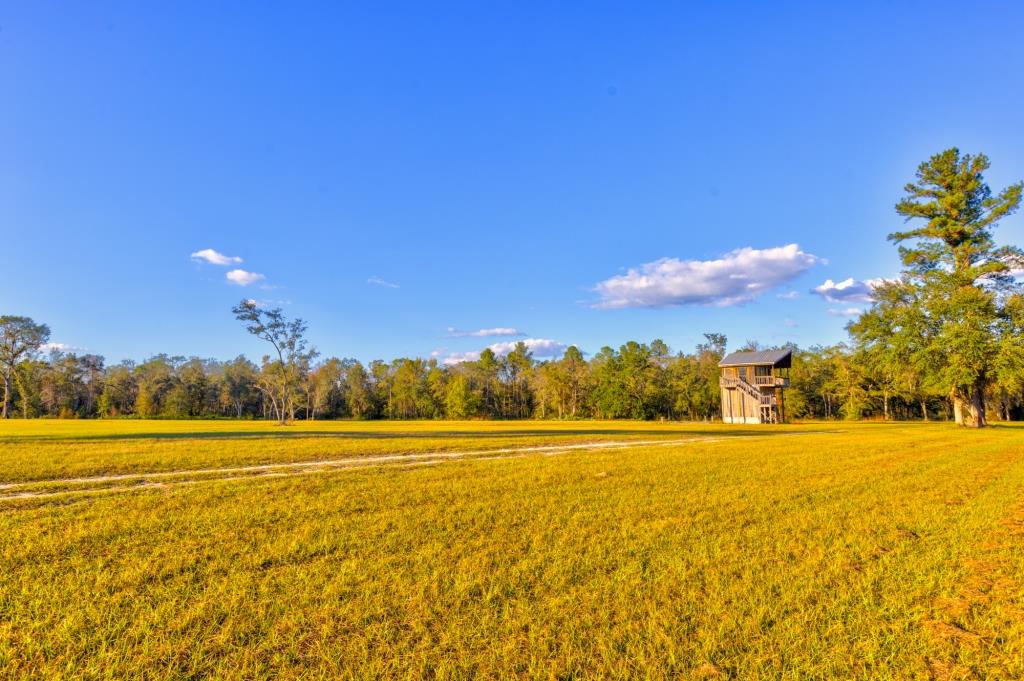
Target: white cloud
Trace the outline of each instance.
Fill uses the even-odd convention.
[[[204,261],[211,264],[225,266],[233,264],[239,264],[243,262],[242,258],[235,256],[227,256],[211,248],[207,248],[192,253],[190,257],[194,260],[199,261]]]
[[[263,299],[249,298],[246,302],[250,303],[261,309],[267,309],[275,307],[287,306],[292,304],[291,300],[281,299]]]
[[[472,362],[478,360],[480,355],[480,351],[469,351],[471,352],[451,353],[442,361],[442,364],[449,366],[466,362]]]
[[[869,303],[874,302],[873,293],[876,288],[887,281],[883,278],[879,278],[859,281],[851,278],[838,282],[828,279],[822,284],[810,291],[820,296],[825,300],[834,303]]]
[[[398,289],[399,285],[385,280],[380,278],[376,276],[373,276],[367,279],[367,283],[388,288]]]
[[[783,246],[765,249],[742,248],[732,251],[717,259],[703,261],[665,258],[630,269],[626,274],[612,277],[597,284],[594,289],[601,298],[595,307],[608,308],[625,308],[636,307],[657,308],[687,305],[705,305],[726,306],[740,304],[754,300],[766,291],[791,281],[823,259],[802,251],[796,243]]]
[[[49,342],[40,346],[39,350],[44,353],[57,352],[62,353],[66,353],[82,351],[83,348],[60,342]]]
[[[561,356],[569,346],[563,343],[549,339],[535,338],[527,338],[520,341],[505,341],[492,344],[487,347],[501,358],[513,351],[518,342],[523,342],[536,358],[547,358]],[[480,351],[449,353],[442,363],[446,365],[451,365],[479,359]]]
[[[790,328],[796,328],[799,326],[797,322],[790,318],[786,318],[783,323],[785,327]]]
[[[235,269],[226,273],[226,278],[230,283],[242,286],[247,286],[262,280],[266,277],[262,274],[247,271],[242,269]]]
[[[829,313],[836,316],[849,317],[859,316],[863,311],[862,309],[854,307],[847,307],[849,308],[837,309],[829,309]]]
[[[796,290],[793,290],[782,293],[776,295],[779,299],[792,300],[798,299],[800,297],[800,293]]]
[[[448,337],[516,337],[525,336],[525,334],[517,329],[509,327],[501,327],[487,328],[471,331],[460,330],[455,327],[448,327]]]
[[[497,356],[503,356],[513,351],[518,342],[523,342],[535,357],[551,357],[558,356],[564,353],[568,345],[550,339],[532,338],[527,338],[521,341],[506,341],[492,344],[488,346]]]

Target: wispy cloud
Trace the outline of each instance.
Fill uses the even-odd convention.
[[[264,279],[264,275],[259,273],[247,271],[242,269],[235,269],[226,273],[226,278],[230,283],[241,286],[248,286]]]
[[[207,248],[192,253],[190,256],[194,261],[202,261],[215,265],[226,266],[234,264],[240,264],[243,262],[242,258],[235,256],[227,256],[211,248]]]
[[[60,342],[49,342],[40,346],[39,350],[44,353],[49,353],[54,352],[63,353],[80,352],[84,350],[84,348]]]
[[[836,316],[849,317],[859,316],[864,311],[860,308],[854,307],[849,307],[847,308],[837,309],[833,308],[828,310],[829,314]]]
[[[480,355],[480,351],[470,351],[468,352],[463,352],[449,353],[442,362],[442,364],[450,366],[466,362],[472,362],[478,360]]]
[[[797,290],[792,290],[786,292],[777,294],[777,298],[781,299],[790,300],[794,300],[800,298],[800,294]]]
[[[487,347],[498,356],[502,357],[513,351],[519,342],[523,342],[535,358],[549,358],[561,356],[568,346],[564,343],[549,339],[537,338],[527,338],[520,341],[505,341],[492,344]],[[452,365],[479,359],[480,351],[470,351],[452,353],[448,354],[443,361],[443,364]]]
[[[376,276],[373,276],[367,279],[367,283],[373,285],[389,288],[397,289],[401,287],[397,284],[393,283]]]
[[[292,300],[276,299],[262,299],[250,298],[246,300],[260,309],[265,309],[290,305],[292,304]]]
[[[870,303],[874,301],[873,293],[876,288],[887,281],[883,278],[863,280],[857,280],[849,278],[839,282],[828,279],[822,284],[812,289],[811,292],[820,296],[826,301],[834,303]]]
[[[823,259],[802,251],[797,243],[774,248],[758,249],[747,247],[734,250],[717,259],[701,261],[665,258],[630,269],[625,274],[612,277],[597,284],[594,289],[601,298],[595,306],[601,308],[659,308],[692,305],[730,306],[752,301],[767,291],[794,280]]]
[[[527,335],[516,328],[508,327],[503,327],[485,328],[471,331],[467,330],[460,330],[455,327],[448,327],[447,331],[449,337],[519,337]]]
[[[796,328],[799,326],[797,322],[789,318],[785,318],[783,323],[785,327],[790,328]]]

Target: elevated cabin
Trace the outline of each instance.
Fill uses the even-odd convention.
[[[783,389],[789,386],[789,370],[792,364],[792,350],[779,350],[731,353],[719,362],[722,415],[724,423],[779,423],[785,419]]]

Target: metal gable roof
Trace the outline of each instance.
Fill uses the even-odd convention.
[[[753,365],[770,365],[776,368],[790,368],[792,361],[792,349],[782,349],[780,350],[773,350],[749,352],[735,352],[728,355],[719,362],[719,367]]]

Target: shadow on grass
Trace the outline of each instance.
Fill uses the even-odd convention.
[[[45,434],[8,437],[0,437],[0,443],[11,444],[31,442],[66,442],[141,440],[202,440],[275,439],[280,440],[321,438],[326,439],[372,440],[401,439],[525,439],[600,436],[649,437],[656,439],[671,439],[681,437],[733,437],[751,435],[785,434],[791,431],[769,426],[740,426],[736,430],[722,429],[696,429],[672,430],[637,427],[623,429],[605,428],[555,429],[517,429],[481,431],[443,430],[424,431],[420,430],[381,432],[329,430],[256,430],[110,433],[73,435]]]

